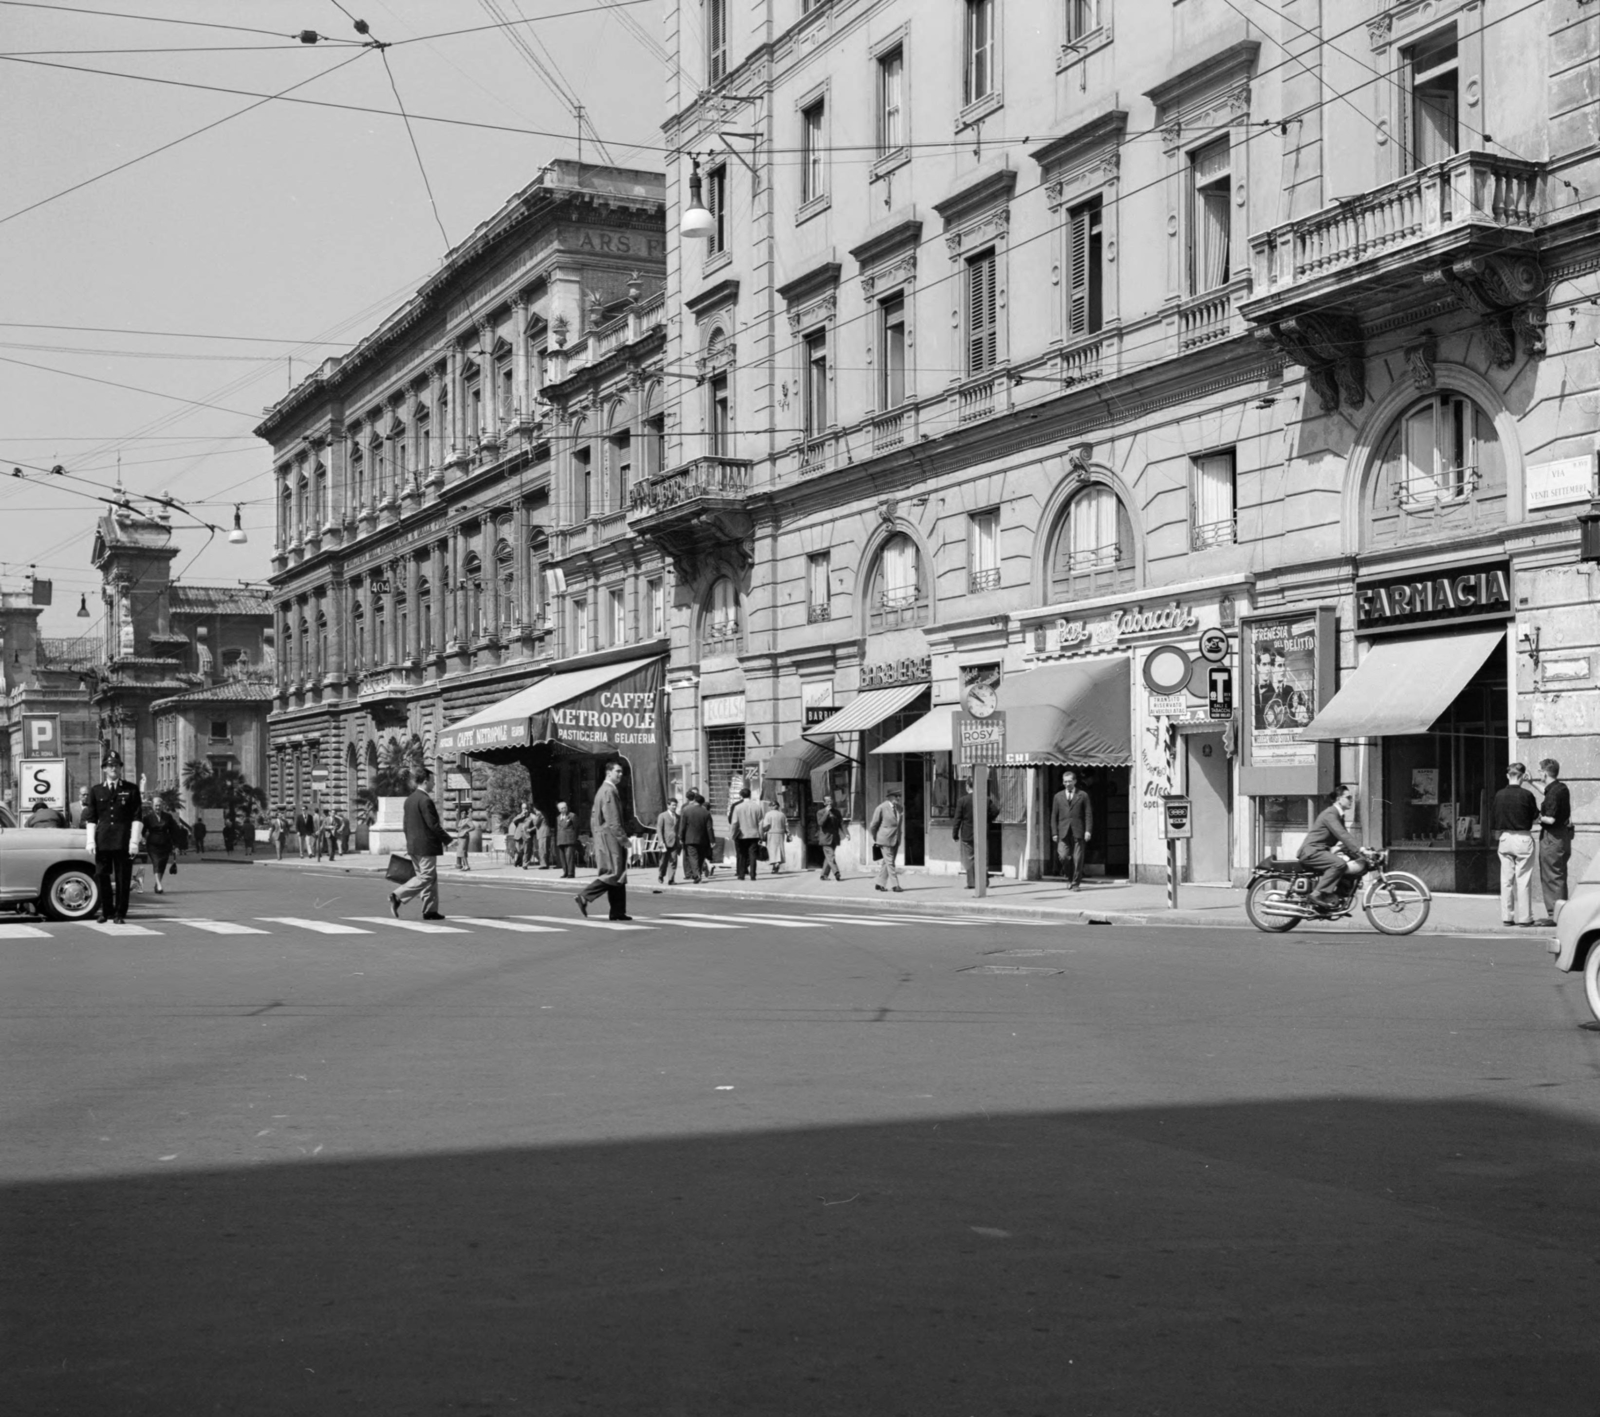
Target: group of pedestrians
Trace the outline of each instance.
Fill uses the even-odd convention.
[[[1540,761],[1541,791],[1538,797],[1523,784],[1529,775],[1523,762],[1510,762],[1506,772],[1506,785],[1498,790],[1492,802],[1492,829],[1497,833],[1501,878],[1501,923],[1516,926],[1552,926],[1562,903],[1569,897],[1567,875],[1573,836],[1570,795],[1567,785],[1560,780],[1560,761],[1547,757]],[[1532,891],[1535,862],[1538,869],[1543,916],[1533,918]]]
[[[349,818],[341,809],[334,808],[324,811],[320,807],[303,804],[292,812],[280,807],[273,812],[269,824],[269,839],[278,860],[282,860],[290,846],[296,847],[299,857],[331,860],[350,853],[352,827]],[[247,834],[252,843],[248,849],[253,850],[253,829]]]

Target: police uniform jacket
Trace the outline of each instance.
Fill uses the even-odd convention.
[[[97,852],[126,851],[131,847],[131,827],[143,817],[143,807],[137,786],[125,780],[112,785],[100,784],[91,788],[84,821],[96,825],[95,848]]]

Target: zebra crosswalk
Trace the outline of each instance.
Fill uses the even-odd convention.
[[[1039,924],[1031,921],[994,921],[966,915],[862,912],[856,915],[833,912],[778,913],[673,911],[622,922],[576,915],[452,916],[438,922],[384,915],[331,918],[280,916],[232,920],[178,916],[148,916],[121,924],[93,922],[0,921],[0,940],[69,939],[86,931],[117,938],[184,936],[194,931],[215,936],[291,936],[300,932],[329,936],[369,936],[397,931],[409,934],[469,936],[566,934],[571,933],[660,934],[678,931],[718,931],[823,930],[856,927],[876,929],[944,929],[980,926]]]

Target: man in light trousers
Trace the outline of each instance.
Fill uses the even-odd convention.
[[[403,804],[403,821],[407,851],[417,874],[389,895],[391,912],[397,919],[403,903],[421,895],[424,920],[444,920],[439,908],[437,858],[452,839],[440,822],[436,806],[428,791],[432,775],[430,770],[423,766],[414,775],[415,788]]]
[[[903,832],[904,816],[899,789],[889,789],[884,801],[876,808],[868,825],[868,838],[879,847],[879,876],[874,888],[879,891],[892,890],[897,893],[902,892],[896,859]]]
[[[1501,916],[1503,925],[1532,926],[1531,897],[1535,842],[1532,832],[1539,815],[1538,804],[1532,793],[1521,785],[1527,770],[1521,762],[1513,762],[1507,768],[1507,785],[1497,792],[1492,803],[1492,828],[1498,835],[1498,852],[1501,868]]]

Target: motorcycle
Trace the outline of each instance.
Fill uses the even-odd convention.
[[[1255,867],[1247,889],[1245,905],[1248,918],[1257,929],[1272,933],[1287,932],[1302,920],[1330,921],[1352,916],[1358,905],[1376,930],[1391,935],[1411,934],[1425,923],[1431,910],[1431,892],[1423,881],[1410,873],[1387,869],[1387,852],[1367,847],[1359,853],[1369,868],[1358,877],[1347,873],[1339,880],[1330,899],[1323,901],[1312,896],[1323,871],[1292,860],[1265,859]]]

